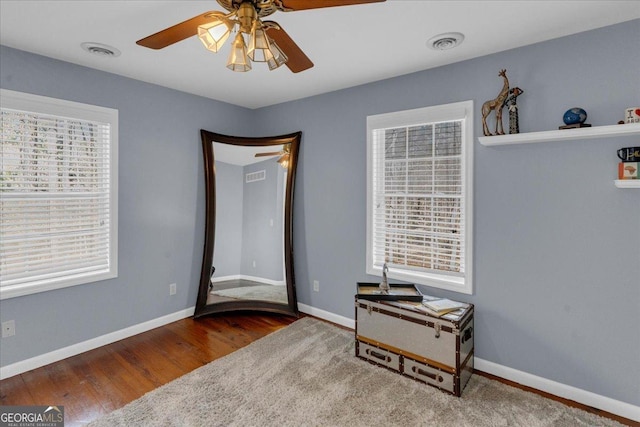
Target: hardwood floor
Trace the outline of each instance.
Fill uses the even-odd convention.
[[[64,405],[66,427],[83,425],[136,399],[148,392],[216,359],[226,355],[295,321],[294,317],[266,314],[247,314],[237,313],[194,319],[184,319],[164,326],[34,370],[0,381],[0,405]]]

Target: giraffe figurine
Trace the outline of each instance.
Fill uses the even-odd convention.
[[[496,135],[503,135],[504,133],[502,119],[502,112],[506,98],[507,98],[509,90],[509,82],[506,76],[506,69],[501,69],[498,75],[503,78],[504,82],[503,87],[498,95],[495,99],[487,101],[482,105],[482,116],[483,132],[485,136],[493,135],[489,130],[486,120],[491,111],[495,111],[496,121]]]
[[[518,108],[516,98],[524,92],[518,87],[514,87],[509,90],[508,96],[503,104],[508,108],[509,114],[509,134],[515,134],[519,133],[519,121]]]

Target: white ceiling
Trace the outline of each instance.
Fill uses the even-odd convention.
[[[264,161],[268,159],[280,157],[280,153],[273,156],[269,156],[255,157],[256,154],[261,153],[278,152],[284,148],[284,145],[262,146],[243,146],[214,142],[213,144],[215,156],[215,160],[218,161],[235,165],[244,166]]]
[[[245,73],[232,72],[225,67],[229,45],[216,54],[207,52],[195,36],[161,50],[155,51],[135,45],[136,40],[210,10],[223,10],[215,0],[186,1],[118,0],[100,1],[0,0],[0,43],[7,46],[250,108],[262,107],[435,67],[633,19],[640,18],[640,1],[553,1],[549,0],[505,1],[452,1],[388,0],[382,3],[277,13],[268,18],[279,23],[316,65],[309,70],[295,74],[284,66],[270,73],[265,64],[255,63],[252,71]],[[427,41],[437,34],[459,31],[465,35],[463,44],[453,50],[437,51],[427,48]],[[114,58],[91,55],[79,47],[84,42],[96,42],[112,46],[121,51],[121,55]]]

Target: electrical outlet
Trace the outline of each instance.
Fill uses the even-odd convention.
[[[15,327],[15,322],[14,320],[10,320],[8,321],[2,322],[1,326],[2,328],[2,338],[10,337],[15,335],[16,334]]]
[[[313,283],[313,289],[315,292],[319,292],[319,282],[318,280],[314,280]]]
[[[252,263],[253,268],[256,268],[256,262],[254,259]]]
[[[169,285],[169,295],[175,295],[177,291],[177,284],[175,283],[173,283]]]

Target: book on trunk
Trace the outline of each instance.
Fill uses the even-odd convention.
[[[467,306],[467,304],[460,302],[455,301],[444,298],[440,299],[432,300],[424,300],[422,304],[427,308],[432,311],[436,313],[441,315],[450,312],[458,310]]]

